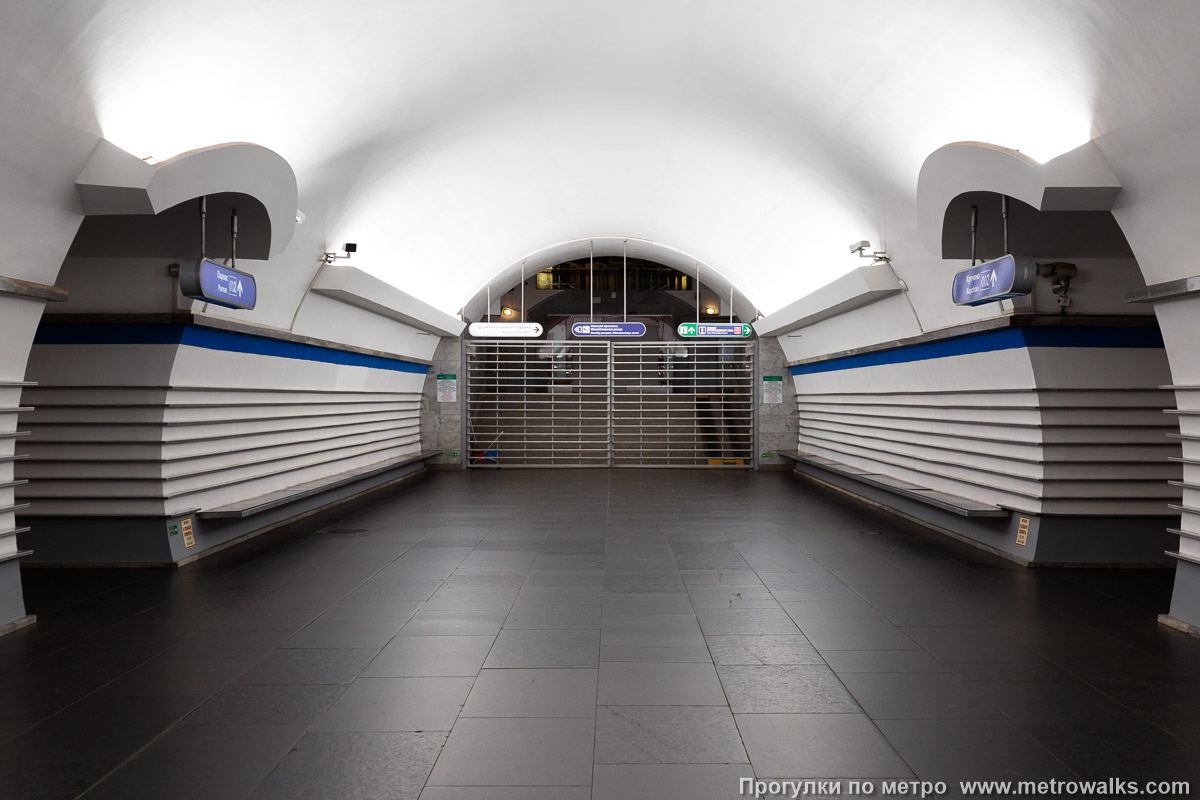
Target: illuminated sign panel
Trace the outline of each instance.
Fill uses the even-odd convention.
[[[955,305],[974,306],[1025,295],[1031,293],[1037,268],[1031,258],[1006,255],[999,258],[959,272],[954,277],[952,288],[952,297]]]

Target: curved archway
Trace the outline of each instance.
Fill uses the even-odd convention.
[[[531,253],[499,270],[465,302],[459,312],[464,320],[477,319],[486,313],[488,290],[490,286],[493,298],[522,282],[523,278],[542,270],[574,259],[585,258],[591,253],[599,257],[627,255],[632,258],[656,262],[697,278],[700,282],[723,298],[729,297],[732,289],[734,314],[744,320],[754,320],[758,315],[756,305],[722,272],[689,253],[655,241],[633,237],[604,235],[576,238],[553,244]]]
[[[185,226],[190,236],[195,227],[191,208],[175,214],[176,208],[201,195],[238,199],[245,234],[240,241],[243,257],[266,260],[281,253],[292,240],[296,225],[298,188],[295,173],[283,158],[267,148],[247,143],[227,143],[187,152],[157,164],[148,164],[105,140],[101,141],[75,182],[85,216],[79,236],[99,244],[106,238],[119,238],[123,252],[128,250],[133,231],[159,248],[177,236],[176,229]]]

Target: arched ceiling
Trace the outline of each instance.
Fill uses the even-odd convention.
[[[900,227],[915,228],[912,202],[922,161],[943,143],[965,140],[998,142],[1043,162],[1092,138],[1100,56],[1126,15],[1116,0],[1015,0],[1003,3],[757,0],[419,0],[18,0],[23,48],[56,47],[76,65],[71,72],[59,62],[38,87],[91,105],[102,135],[135,155],[161,158],[223,141],[250,141],[280,153],[295,169],[308,224],[322,226],[328,246],[357,241],[356,265],[452,314],[490,278],[529,254],[588,237],[636,237],[687,253],[731,279],[757,307],[768,313],[864,263],[847,253],[850,241],[885,242]]]

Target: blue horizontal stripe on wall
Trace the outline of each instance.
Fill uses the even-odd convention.
[[[286,341],[192,325],[176,324],[117,324],[113,325],[91,324],[41,324],[35,336],[33,344],[168,344],[193,346],[207,349],[351,366],[364,367],[425,375],[430,368],[425,365],[403,360],[345,351],[304,343]]]
[[[1160,330],[1155,328],[1095,327],[1032,327],[1028,328],[1008,328],[938,341],[900,347],[888,350],[849,356],[791,367],[791,375],[806,375],[875,366],[906,363],[964,355],[1032,347],[1113,348],[1164,348],[1164,342]]]

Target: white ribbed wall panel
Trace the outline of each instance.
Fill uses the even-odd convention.
[[[1179,438],[1183,448],[1182,454],[1176,458],[1182,468],[1181,483],[1182,499],[1176,510],[1181,514],[1179,552],[1193,559],[1200,560],[1200,385],[1175,385],[1174,389],[1177,401],[1177,414],[1180,425]]]
[[[16,487],[14,468],[18,456],[15,448],[17,440],[21,435],[18,429],[18,415],[22,393],[22,386],[15,382],[0,383],[0,560],[18,551],[16,535],[17,527],[15,518],[16,504]],[[0,619],[0,625],[9,620]]]
[[[41,314],[44,303],[39,300],[0,294],[0,327],[6,336],[0,344],[0,564],[19,551],[17,535],[19,528],[15,515],[21,503],[17,500],[15,468],[18,459],[22,458],[17,449],[17,442],[25,437],[19,411],[29,403],[25,395],[25,358],[36,323]],[[0,626],[10,621],[4,608],[0,607]],[[4,596],[5,586],[0,584],[0,597]]]
[[[32,434],[18,448],[30,457],[18,467],[22,476],[33,480],[19,492],[31,516],[165,516],[218,507],[417,452],[420,448],[420,400],[425,374],[183,346],[157,345],[38,345],[30,357],[30,371],[41,383],[29,396],[38,409],[22,416],[22,423]]]
[[[795,376],[800,451],[973,500],[1036,514],[1129,516],[1168,515],[1170,503],[1178,501],[1180,489],[1169,482],[1180,476],[1174,419],[1163,412],[1173,406],[1172,394],[1159,388],[1169,374],[1164,353],[1155,349],[1038,347],[1012,349]]]

